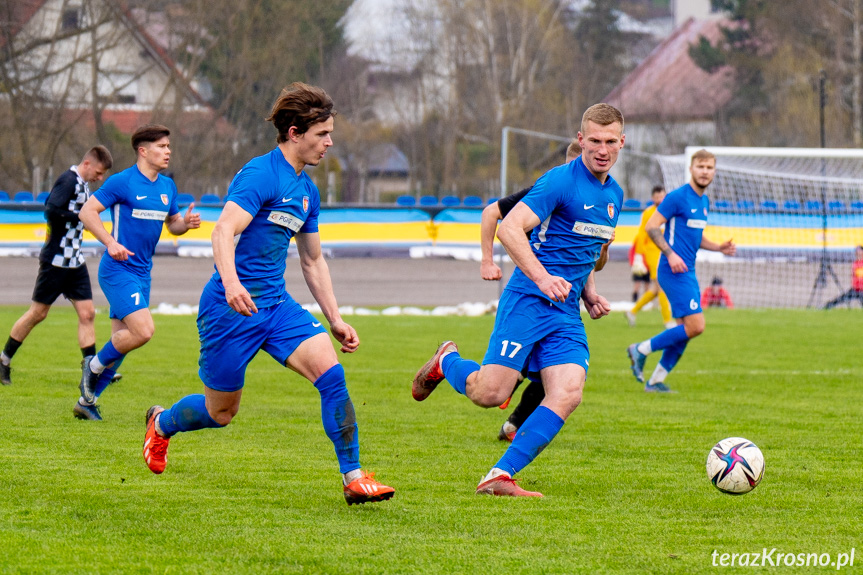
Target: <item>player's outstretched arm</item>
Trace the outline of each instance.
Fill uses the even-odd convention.
[[[500,268],[494,261],[494,240],[501,214],[497,201],[485,207],[481,216],[481,277],[485,280],[500,280],[502,276],[502,272]]]
[[[228,201],[224,207],[211,236],[215,263],[225,289],[226,301],[231,308],[245,316],[250,316],[258,311],[256,306],[249,293],[239,280],[235,265],[235,251],[234,238],[244,230],[252,220],[252,215],[247,212],[234,202]]]
[[[526,235],[526,231],[533,229],[541,222],[538,217],[526,204],[519,202],[501,223],[498,229],[498,237],[513,261],[529,279],[533,281],[544,294],[554,301],[565,301],[569,294],[572,285],[562,277],[550,275],[533,253]]]
[[[101,220],[100,215],[106,208],[95,196],[91,196],[80,211],[79,218],[89,232],[99,241],[105,246],[109,254],[114,260],[121,261],[127,261],[128,257],[135,254],[114,239],[114,238],[106,229]]]
[[[711,251],[715,251],[723,253],[725,255],[732,256],[736,255],[736,243],[735,245],[732,238],[720,244],[710,240],[702,235],[702,240],[700,246],[701,249],[705,249]]]
[[[342,353],[354,353],[361,342],[354,328],[342,320],[338,308],[327,263],[323,256],[320,243],[320,237],[318,233],[297,233],[295,239],[300,259],[301,267],[306,283],[312,295],[321,308],[322,312],[330,325],[330,330],[334,337],[340,342]]]
[[[193,211],[195,204],[191,203],[183,215],[179,212],[167,218],[166,223],[169,230],[172,234],[177,236],[185,234],[190,229],[196,229],[200,227],[200,214]]]

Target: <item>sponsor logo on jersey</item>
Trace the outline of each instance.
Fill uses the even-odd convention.
[[[276,211],[272,211],[269,215],[267,220],[275,224],[289,229],[297,233],[303,225],[304,221],[288,213]]]
[[[308,212],[309,208],[310,199],[309,196],[304,196],[303,199],[302,204],[303,212],[306,213]]]
[[[608,203],[607,208],[607,212],[610,218],[614,218],[615,212],[615,205],[612,203]]]
[[[588,210],[593,208],[595,206],[593,205],[584,204],[583,207],[584,210]]]
[[[592,237],[601,238],[607,240],[611,238],[614,232],[614,228],[611,226],[602,225],[588,222],[576,222],[571,230],[577,234]]]
[[[138,219],[159,221],[163,221],[167,218],[168,214],[166,211],[151,210],[137,209],[132,209],[132,217]]]
[[[169,202],[167,194],[161,194],[160,197],[163,204],[167,206]]]
[[[695,219],[687,219],[687,227],[692,228],[702,229],[706,228],[707,220]]]
[[[148,196],[144,195],[140,195],[142,196],[136,195],[136,200],[141,200],[146,198]]]

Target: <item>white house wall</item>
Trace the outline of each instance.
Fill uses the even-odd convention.
[[[110,107],[150,109],[157,107],[172,107],[177,99],[183,97],[181,92],[169,85],[172,80],[163,63],[158,62],[149,46],[142,44],[122,22],[112,17],[95,32],[99,72],[97,82],[99,98],[112,100],[121,95],[126,97]],[[16,65],[23,72],[20,77],[28,81],[30,89],[52,102],[64,102],[66,107],[89,107],[92,103],[92,35],[88,30],[64,38],[46,42],[18,58]],[[17,50],[38,38],[49,40],[60,29],[60,20],[65,8],[72,5],[68,0],[48,0],[13,40]],[[108,10],[105,5],[96,0],[95,5],[102,10]],[[40,73],[44,70],[49,71],[47,77]],[[87,27],[86,19],[81,25]]]

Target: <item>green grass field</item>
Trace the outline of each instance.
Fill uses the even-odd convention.
[[[359,353],[342,357],[359,420],[363,465],[398,491],[390,502],[349,507],[344,503],[334,453],[320,425],[318,394],[311,385],[262,354],[250,365],[241,412],[228,428],[179,435],[172,441],[167,472],[157,477],[147,469],[140,454],[146,408],[155,403],[169,406],[182,396],[203,389],[197,377],[197,334],[193,317],[157,316],[155,339],[129,356],[121,369],[124,379],[101,397],[104,423],[81,422],[71,417],[80,372],[73,311],[59,307],[36,329],[15,357],[12,386],[0,388],[0,572],[7,573],[527,573],[734,573],[835,571],[836,567],[719,567],[721,553],[753,553],[776,548],[776,553],[855,553],[854,573],[863,565],[861,401],[863,317],[859,311],[709,311],[707,332],[692,343],[668,383],[680,393],[661,396],[643,393],[630,374],[624,346],[655,334],[661,323],[657,312],[641,314],[639,327],[630,330],[619,313],[587,325],[593,357],[583,402],[548,449],[520,475],[526,488],[545,493],[543,500],[474,496],[475,485],[506,448],[495,437],[508,412],[479,409],[444,384],[425,403],[414,403],[409,392],[411,377],[442,339],[456,339],[465,357],[482,358],[493,318],[348,317],[363,339]],[[764,482],[749,495],[722,495],[708,482],[703,463],[712,444],[730,435],[752,439],[766,455]],[[0,312],[3,342],[23,307],[3,307]],[[107,316],[97,316],[100,342],[107,336]]]

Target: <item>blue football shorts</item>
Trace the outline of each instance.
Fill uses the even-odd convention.
[[[328,332],[313,315],[291,299],[266,308],[259,308],[257,313],[247,317],[233,310],[221,294],[215,293],[208,283],[201,296],[197,321],[200,342],[199,375],[204,384],[211,389],[228,392],[239,390],[243,387],[246,368],[259,350],[264,350],[284,367],[288,358],[302,342],[316,335]]]
[[[483,360],[483,364],[503,365],[522,372],[526,364],[529,372],[537,372],[546,367],[564,364],[577,364],[587,371],[589,366],[589,352],[584,325],[580,316],[566,313],[539,296],[504,290],[498,306],[494,329],[490,337],[488,349]]]
[[[121,320],[130,314],[141,309],[149,309],[150,287],[151,281],[149,275],[145,277],[135,274],[114,269],[106,271],[100,264],[98,278],[101,289],[109,303],[109,315],[111,319],[117,319]]]
[[[700,291],[695,272],[691,270],[687,272],[676,274],[672,272],[668,266],[660,265],[658,269],[657,280],[669,300],[674,318],[681,318],[702,312],[700,301]]]

